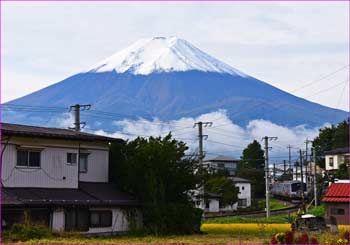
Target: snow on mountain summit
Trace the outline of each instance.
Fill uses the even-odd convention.
[[[120,73],[129,72],[133,74],[146,75],[156,72],[162,72],[183,71],[196,70],[210,72],[226,73],[243,77],[248,76],[243,73],[205,53],[188,42],[182,39],[175,37],[155,37],[153,38],[141,39],[130,46],[120,51],[99,63],[94,68],[89,71],[92,72],[104,72],[113,71]]]

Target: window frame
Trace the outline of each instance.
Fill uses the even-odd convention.
[[[238,199],[238,201],[237,206],[240,207],[247,207],[247,199],[245,198],[242,198]],[[245,205],[242,205],[243,204]]]
[[[329,165],[330,167],[334,167],[334,157],[329,157]]]
[[[331,208],[331,215],[345,215],[345,209],[343,208]]]
[[[78,163],[79,173],[87,173],[88,171],[88,161],[89,163],[88,159],[90,154],[88,153],[82,153],[78,154],[79,156]],[[86,169],[84,170],[81,169],[81,164],[80,166],[81,162],[80,158],[82,157],[86,157]]]
[[[78,154],[75,152],[67,152],[66,157],[66,161],[67,165],[76,165],[78,162]],[[73,163],[74,162],[69,162],[68,160],[68,156],[69,154],[74,155],[75,155],[75,162]]]
[[[25,168],[40,169],[41,167],[41,149],[31,149],[17,148],[16,155],[16,168]],[[30,157],[31,153],[38,153],[39,155],[39,162],[38,166],[31,166],[30,163]],[[19,165],[19,161],[18,163],[19,158],[18,156],[19,152],[26,152],[26,165]]]
[[[113,223],[113,214],[112,210],[90,210],[89,215],[89,227],[92,228],[102,228],[111,227]],[[92,214],[97,214],[98,216],[99,221],[98,224],[92,224],[91,220]],[[108,214],[109,216],[108,224],[103,224],[102,219],[102,215],[104,214]]]

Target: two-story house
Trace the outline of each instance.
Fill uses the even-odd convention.
[[[39,127],[1,123],[1,171],[2,227],[7,230],[15,223],[22,223],[29,219],[33,223],[38,223],[46,225],[56,232],[63,231],[79,231],[89,233],[111,233],[127,231],[129,227],[129,221],[133,219],[141,224],[142,216],[139,210],[140,202],[130,194],[118,191],[114,185],[109,182],[109,146],[111,142],[124,143],[121,139],[112,138],[65,129]]]

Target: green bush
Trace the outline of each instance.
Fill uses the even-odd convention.
[[[323,206],[319,206],[317,207],[316,207],[308,211],[309,214],[312,214],[316,216],[317,217],[323,217],[325,214],[325,207]]]
[[[46,227],[42,225],[22,224],[14,224],[11,229],[8,235],[10,240],[17,241],[25,241],[33,239],[38,239],[51,237],[51,231]]]

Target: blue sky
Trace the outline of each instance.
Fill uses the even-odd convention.
[[[62,80],[69,76],[88,69],[99,61],[109,56],[139,39],[145,37],[174,35],[185,39],[204,51],[246,73],[287,91],[295,91],[294,94],[331,107],[348,110],[349,100],[349,84],[340,82],[349,80],[349,66],[328,77],[302,89],[295,90],[349,64],[349,7],[347,2],[308,2],[301,3],[287,2],[283,3],[271,2],[203,2],[199,3],[187,2],[180,3],[168,2],[164,3],[154,2],[135,3],[129,2],[30,2],[3,2],[2,7],[2,102],[8,101]]]

